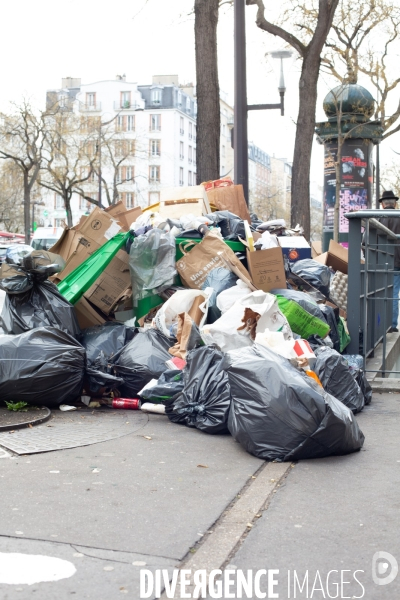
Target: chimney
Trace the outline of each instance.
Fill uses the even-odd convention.
[[[62,78],[62,82],[61,87],[64,89],[76,88],[80,88],[81,86],[81,78],[77,78],[67,77],[66,78]]]

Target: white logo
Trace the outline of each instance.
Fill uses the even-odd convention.
[[[375,584],[381,586],[390,584],[395,580],[398,574],[398,563],[394,556],[389,553],[382,551],[374,553],[372,565],[372,577]]]

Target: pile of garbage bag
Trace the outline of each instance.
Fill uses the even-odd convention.
[[[308,245],[299,226],[290,230],[283,219],[264,221],[248,211],[242,188],[226,178],[198,186],[162,190],[159,205],[127,210],[122,200],[104,210],[97,207],[71,230],[67,228],[50,253],[21,246],[8,252],[0,272],[0,288],[7,293],[0,321],[5,335],[0,337],[0,387],[2,398],[56,406],[62,403],[115,406],[121,397],[137,409],[154,405],[165,420],[210,434],[230,434],[249,452],[262,459],[283,461],[350,453],[360,449],[365,441],[354,415],[371,402],[372,392],[359,357],[344,354],[350,341],[346,323],[347,250],[332,242],[328,254]]]

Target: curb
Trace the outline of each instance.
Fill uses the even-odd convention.
[[[282,481],[294,466],[293,463],[266,463],[248,481],[241,492],[222,514],[212,527],[205,533],[203,539],[194,548],[195,554],[189,553],[175,568],[194,571],[203,570],[209,574],[212,570],[224,568],[235,554],[247,536],[256,520],[261,516],[261,512],[267,509],[274,493],[276,493]],[[186,587],[186,592],[191,594],[191,598],[199,598],[194,593],[194,578],[190,577],[191,585]],[[177,600],[183,597],[179,594],[178,587],[172,599]],[[173,596],[167,596],[165,592],[161,595],[161,600],[166,600]]]
[[[3,432],[22,428],[26,427],[38,425],[45,422],[49,420],[51,416],[51,410],[46,407],[40,407],[48,412],[43,416],[39,417],[39,418],[13,425],[0,426],[0,432]]]

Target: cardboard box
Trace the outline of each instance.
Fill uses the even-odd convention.
[[[126,295],[131,285],[130,271],[129,270],[128,254],[121,249],[90,288],[85,292],[84,297],[101,310],[105,315],[109,315],[122,297]]]
[[[127,210],[125,203],[121,200],[114,204],[109,206],[104,209],[106,213],[107,213],[112,217],[116,218],[117,220],[117,216],[121,213],[126,212]]]
[[[76,247],[74,251],[69,258],[65,267],[58,275],[59,279],[62,280],[64,279],[83,262],[97,250],[102,245],[95,241],[83,236],[80,232],[75,232],[77,237],[77,243]]]
[[[188,214],[192,214],[196,217],[212,213],[204,186],[199,186],[195,186],[168,188],[161,190],[160,208],[159,209],[160,215],[170,218],[178,218],[183,215]]]
[[[81,329],[84,329],[98,325],[102,325],[109,320],[98,312],[83,296],[75,305],[75,310],[79,325]]]
[[[339,271],[345,274],[348,274],[348,249],[342,246],[333,240],[330,240],[329,248],[328,252],[322,254],[313,259],[336,270],[334,271]]]
[[[302,236],[285,236],[281,237],[278,237],[278,241],[281,248],[283,252],[288,258],[290,262],[296,262],[300,260],[307,259],[311,259],[311,248],[306,239]]]
[[[116,235],[121,229],[121,225],[106,212],[98,207],[96,207],[79,228],[79,232],[86,238],[89,238],[101,245]]]
[[[251,224],[251,218],[245,199],[242,185],[233,185],[231,186],[221,187],[208,190],[207,194],[209,202],[217,208],[217,210],[228,210],[241,218],[241,219],[246,220]]]
[[[272,289],[278,288],[282,289],[286,289],[286,277],[284,265],[283,254],[281,248],[272,248],[270,249],[251,252],[247,249],[247,261],[249,273],[251,274],[253,284],[259,289],[268,292]]]
[[[322,254],[322,242],[320,241],[315,241],[311,243],[311,255],[313,259],[318,256]]]
[[[79,243],[79,237],[75,231],[66,227],[63,232],[60,238],[52,247],[49,251],[55,254],[60,255],[66,263],[70,257],[75,251]]]
[[[116,216],[124,231],[129,231],[130,227],[137,219],[143,212],[140,206],[120,213]]]

